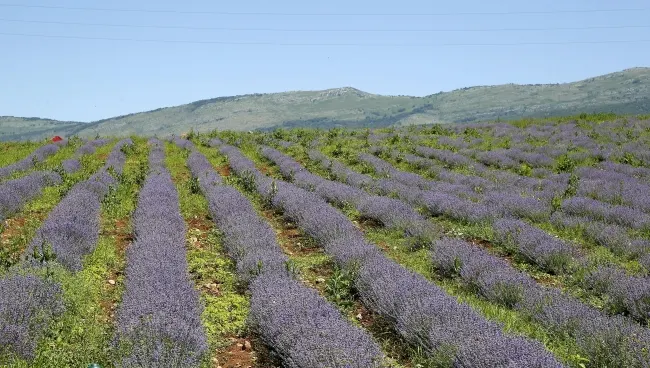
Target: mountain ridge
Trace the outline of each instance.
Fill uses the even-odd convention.
[[[477,85],[424,96],[386,95],[375,94],[349,86],[317,90],[303,90],[223,96],[199,100],[184,104],[131,113],[86,123],[34,117],[0,116],[0,140],[14,140],[41,139],[55,134],[88,136],[125,135],[131,134],[160,135],[179,134],[190,130],[205,131],[216,129],[249,130],[260,129],[268,130],[277,127],[318,127],[327,128],[340,126],[356,128],[433,123],[450,123],[574,114],[584,112],[612,112],[626,114],[650,113],[650,67],[634,67],[573,82],[538,84],[523,84]]]

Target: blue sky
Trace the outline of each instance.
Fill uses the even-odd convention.
[[[650,66],[650,43],[530,45],[536,43],[650,40],[650,28],[578,29],[523,31],[467,31],[484,29],[650,26],[650,5],[646,0],[500,1],[463,0],[453,1],[407,0],[396,1],[338,0],[311,2],[294,0],[222,2],[202,0],[177,1],[161,0],[94,2],[75,0],[27,1],[13,3],[70,8],[97,7],[120,9],[171,10],[183,12],[122,12],[0,6],[0,111],[0,115],[43,117],[65,120],[89,121],[219,96],[297,90],[311,90],[350,86],[372,93],[421,96],[468,86],[511,83],[558,83],[574,81],[637,66]],[[636,11],[535,14],[456,14],[464,13],[524,12],[648,8]],[[179,41],[175,42],[151,42],[100,40],[92,38],[114,39]],[[105,24],[166,27],[175,26],[181,28],[110,27]],[[464,32],[405,32],[424,29],[459,30]],[[285,29],[281,31],[240,30],[244,28]],[[466,44],[505,44],[517,46],[470,46]],[[455,13],[451,15],[412,15],[423,13]],[[104,24],[100,25],[57,24],[44,22]],[[282,15],[277,13],[299,13],[312,15]],[[229,13],[274,13],[270,14],[216,14]],[[218,41],[244,44],[219,44]],[[189,27],[222,29],[185,29]]]

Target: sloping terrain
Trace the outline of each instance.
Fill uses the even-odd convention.
[[[650,112],[650,68],[634,68],[576,82],[560,84],[478,86],[433,94],[425,97],[376,95],[348,87],[318,91],[302,91],[222,97],[198,101],[188,104],[110,118],[91,123],[59,122],[52,120],[28,118],[0,117],[0,140],[38,139],[55,134],[78,134],[82,136],[139,134],[164,136],[186,132],[192,129],[196,131],[271,129],[277,127],[317,127],[322,128],[343,127],[354,128],[367,127],[376,128],[394,125],[465,122],[529,117],[557,116],[583,113],[612,112],[622,114],[641,114]]]

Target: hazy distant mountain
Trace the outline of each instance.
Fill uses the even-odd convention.
[[[216,129],[246,130],[304,126],[329,128],[334,126],[357,127],[380,127],[394,125],[423,124],[437,122],[446,123],[518,118],[575,114],[583,112],[612,112],[624,114],[650,113],[650,68],[634,68],[572,83],[556,84],[479,86],[438,93],[423,97],[376,95],[348,87],[318,91],[297,91],[224,97],[198,101],[188,104],[121,116],[90,123],[66,122],[35,118],[0,117],[0,140],[37,139],[57,134],[89,136],[100,135],[126,135],[130,134],[153,135],[179,134],[190,130],[205,131]]]

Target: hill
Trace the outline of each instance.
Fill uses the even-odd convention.
[[[267,130],[277,127],[381,127],[395,125],[466,122],[487,120],[568,115],[580,113],[611,112],[623,114],[650,113],[650,68],[633,68],[572,83],[554,84],[479,86],[438,93],[422,97],[406,96],[387,96],[368,93],[349,87],[315,91],[295,91],[267,94],[257,94],[223,97],[192,102],[188,104],[110,118],[90,123],[69,122],[32,118],[0,117],[0,140],[36,139],[55,134],[78,134],[82,136],[140,134],[157,135],[179,134],[190,130],[205,131],[216,129],[250,130],[259,129]]]

